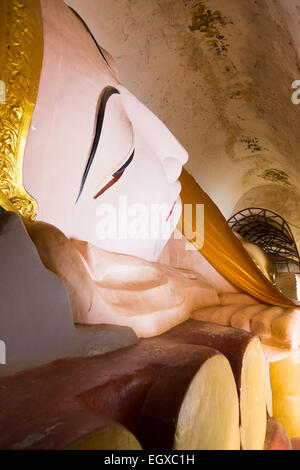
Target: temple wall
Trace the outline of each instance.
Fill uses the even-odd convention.
[[[257,205],[259,200],[269,209],[276,210],[290,222],[300,226],[300,192],[298,183],[300,174],[300,106],[292,103],[292,82],[300,78],[300,0],[154,0],[67,0],[88,23],[100,44],[114,56],[118,64],[121,78],[125,85],[155,113],[160,117],[189,152],[190,158],[187,167],[228,218],[236,208],[248,203],[247,194],[260,195],[257,200],[250,197],[251,203]],[[300,237],[295,229],[296,238],[300,241]]]

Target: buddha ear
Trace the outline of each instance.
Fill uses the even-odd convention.
[[[93,297],[94,284],[91,278],[83,260],[68,238],[56,227],[50,224],[43,222],[35,222],[26,224],[26,229],[31,239],[34,244],[45,267],[56,274],[64,284],[69,294],[71,306],[74,318],[78,320],[84,317],[89,310],[92,303]]]

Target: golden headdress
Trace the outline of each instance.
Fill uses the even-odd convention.
[[[4,209],[16,211],[27,220],[33,220],[37,212],[37,203],[24,189],[22,181],[22,165],[29,128],[37,96],[43,57],[43,27],[40,0],[1,0],[0,5],[0,75],[1,95],[2,99],[0,103],[0,204]]]

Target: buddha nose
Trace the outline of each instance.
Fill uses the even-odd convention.
[[[170,184],[178,180],[182,170],[182,166],[183,166],[185,162],[175,157],[166,157],[162,162],[167,179]]]

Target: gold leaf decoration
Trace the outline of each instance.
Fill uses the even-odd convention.
[[[40,0],[0,0],[0,73],[1,95],[2,99],[0,103],[0,204],[4,209],[16,211],[27,220],[34,220],[38,208],[37,203],[24,189],[22,181],[22,169],[26,143],[31,120],[37,96],[43,57],[43,30]]]

